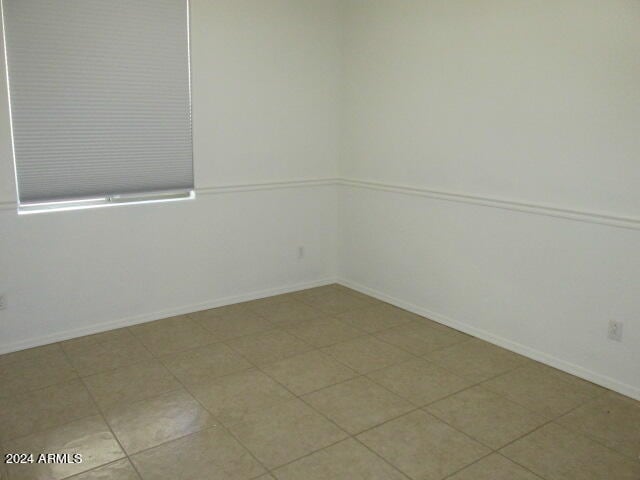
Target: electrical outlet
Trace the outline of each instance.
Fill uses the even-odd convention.
[[[298,259],[300,260],[304,258],[305,252],[304,246],[299,246],[298,249]]]
[[[623,323],[612,319],[609,323],[608,332],[608,338],[612,340],[620,342],[622,341],[623,327]]]
[[[7,303],[6,296],[2,295],[0,295],[0,310],[6,309],[7,307]]]

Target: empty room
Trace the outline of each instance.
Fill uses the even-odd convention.
[[[640,0],[2,0],[0,99],[0,480],[640,480]]]

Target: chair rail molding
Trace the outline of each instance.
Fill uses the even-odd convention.
[[[574,209],[539,203],[535,203],[442,190],[436,190],[428,188],[355,179],[326,177],[327,178],[282,180],[254,183],[211,186],[195,186],[196,196],[203,196],[235,193],[330,186],[341,186],[379,191],[434,199],[444,201],[469,204],[530,214],[546,216],[633,230],[640,230],[640,217],[613,214],[584,210]],[[15,201],[0,201],[0,212],[17,212],[17,206]]]
[[[577,221],[635,230],[640,230],[640,217],[614,215],[605,213],[573,209],[538,203],[530,203],[513,200],[482,196],[442,190],[435,190],[426,188],[385,183],[374,181],[351,179],[343,178],[338,181],[339,185],[355,188],[365,189],[435,199],[445,201],[470,204],[493,208],[497,208],[531,214],[540,215]]]

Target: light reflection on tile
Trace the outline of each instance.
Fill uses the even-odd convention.
[[[214,424],[214,419],[193,397],[183,390],[176,390],[154,398],[116,407],[105,412],[105,417],[125,450],[130,454],[140,451],[203,429]]]
[[[31,453],[35,455],[42,453],[53,453],[82,454],[82,463],[72,464],[45,464],[41,463],[14,465],[9,465],[9,473],[11,480],[55,480],[62,479],[77,473],[83,472],[124,457],[124,453],[103,419],[99,416],[93,416],[58,427],[8,442],[3,445],[5,451]]]
[[[70,477],[69,480],[140,480],[139,476],[131,464],[128,459],[123,459],[81,474]]]
[[[10,480],[215,480],[321,479],[396,480],[405,478],[400,469],[414,479],[489,480],[635,480],[640,478],[639,402],[397,308],[339,285],[329,285],[97,334],[0,356],[0,442],[4,451],[82,452],[86,461],[78,465],[12,465]],[[94,398],[143,475],[141,479],[94,403]],[[276,473],[265,473],[256,456]],[[0,480],[8,480],[4,465],[0,465]],[[499,454],[490,452],[506,444]],[[360,440],[348,439],[348,431]]]

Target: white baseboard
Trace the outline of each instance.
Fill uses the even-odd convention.
[[[437,322],[499,346],[570,374],[640,401],[640,388],[621,382],[612,378],[584,368],[566,361],[544,352],[496,335],[484,330],[472,326],[466,323],[460,322],[424,308],[343,278],[338,278],[337,283],[396,306],[403,309],[428,318]]]
[[[88,335],[99,333],[115,329],[134,325],[199,311],[272,296],[336,283],[336,278],[326,278],[321,280],[290,285],[221,298],[205,302],[194,304],[148,313],[142,314],[68,330],[53,334],[36,337],[31,339],[8,344],[0,345],[0,354],[8,353]]]

